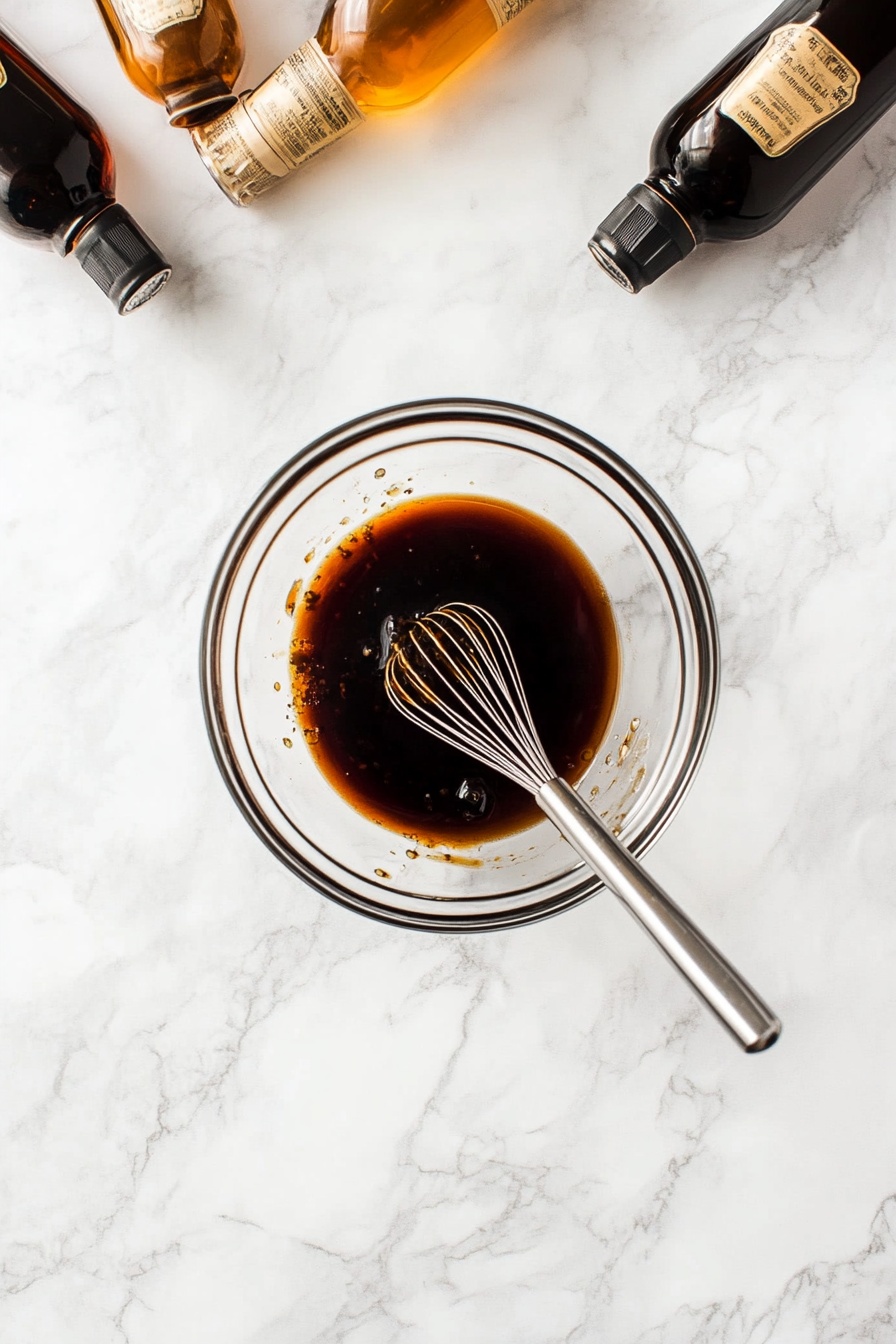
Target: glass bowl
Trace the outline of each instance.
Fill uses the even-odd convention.
[[[613,607],[621,642],[621,677],[616,709],[607,737],[576,787],[635,854],[642,855],[668,825],[688,790],[707,744],[718,692],[718,634],[710,593],[697,558],[673,517],[643,479],[608,448],[558,420],[518,407],[483,401],[448,400],[406,404],[355,420],[305,448],[270,481],[237,527],[212,583],[202,638],[202,692],[210,740],[225,781],[248,822],[277,857],[318,891],[357,912],[406,927],[464,932],[515,926],[555,914],[592,896],[601,886],[546,819],[509,837],[462,848],[424,848],[358,814],[324,779],[300,735],[294,738],[288,657],[292,623],[284,605],[297,580],[311,580],[321,557],[349,531],[409,497],[469,494],[508,502],[548,518],[574,541],[600,575]]]

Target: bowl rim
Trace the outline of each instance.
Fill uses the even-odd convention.
[[[243,787],[239,767],[232,749],[217,688],[216,653],[227,600],[242,560],[264,518],[304,475],[350,447],[384,430],[419,429],[429,423],[487,423],[543,434],[597,467],[639,505],[675,559],[677,575],[686,594],[697,651],[697,666],[694,726],[686,754],[658,812],[633,838],[631,851],[640,858],[664,833],[686,798],[705,754],[717,710],[720,686],[720,644],[717,618],[708,581],[693,546],[655,489],[617,453],[592,436],[551,415],[517,404],[477,398],[438,398],[399,403],[354,418],[316,438],[281,465],[260,490],[231,533],[212,580],[204,612],[200,645],[200,689],[206,729],[218,769],[241,814],[272,854],[313,889],[343,907],[384,923],[426,931],[465,933],[504,929],[538,921],[578,905],[604,887],[591,873],[562,893],[519,909],[503,910],[494,915],[420,914],[373,903],[332,880],[272,832],[250,789]]]

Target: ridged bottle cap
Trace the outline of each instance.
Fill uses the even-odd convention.
[[[153,297],[170,278],[171,268],[147,236],[123,207],[116,203],[106,208],[83,229],[74,246],[74,253],[82,267],[117,307],[120,314],[130,313]]]
[[[621,286],[632,293],[637,293],[684,258],[696,245],[694,235],[679,212],[661,196],[643,183],[638,183],[599,226],[588,247],[602,268]]]

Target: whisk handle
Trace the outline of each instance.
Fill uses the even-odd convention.
[[[781,1032],[781,1022],[752,988],[652,878],[571,787],[563,780],[556,778],[543,785],[536,796],[539,805],[589,867],[618,896],[705,1003],[747,1052],[760,1052],[773,1044]]]

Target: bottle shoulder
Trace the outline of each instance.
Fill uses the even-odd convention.
[[[4,231],[25,240],[49,245],[62,252],[68,251],[80,221],[105,205],[114,193],[114,163],[108,143],[94,119],[5,38],[0,48],[6,78],[0,90],[0,210]]]

